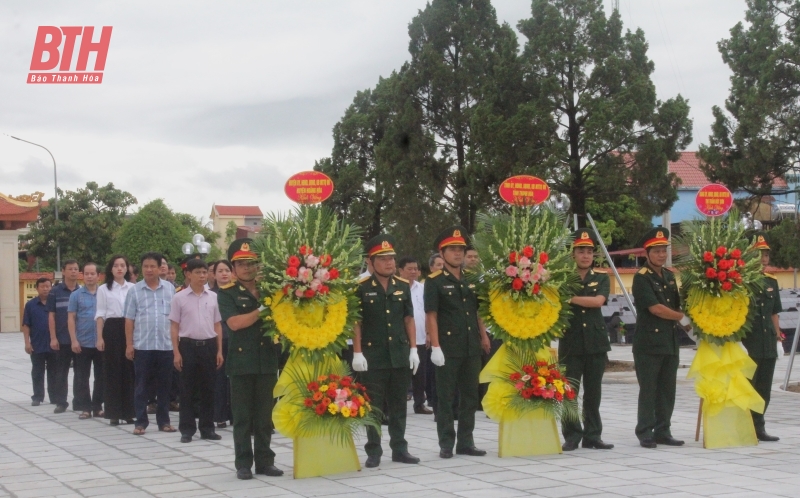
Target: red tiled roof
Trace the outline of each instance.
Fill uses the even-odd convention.
[[[219,216],[256,216],[263,217],[263,213],[258,206],[229,206],[215,205],[214,208]]]
[[[700,169],[700,159],[696,152],[681,152],[678,160],[669,162],[668,168],[670,173],[675,173],[682,181],[680,188],[698,189],[710,183],[706,176]],[[785,188],[788,186],[783,178],[777,178],[773,183],[774,188]]]
[[[7,217],[11,217],[10,219],[17,221],[34,221],[38,217],[39,207],[38,205],[34,206],[21,206],[8,201],[2,197],[0,197],[0,216]]]
[[[54,278],[54,274],[51,272],[19,272],[19,281],[34,281],[40,278],[48,278],[52,280]]]

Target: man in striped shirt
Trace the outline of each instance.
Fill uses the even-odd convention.
[[[155,415],[160,432],[177,432],[170,424],[169,405],[173,358],[169,317],[172,299],[175,292],[173,285],[159,277],[159,269],[163,256],[158,253],[151,252],[143,255],[141,259],[141,270],[145,278],[136,284],[127,294],[125,304],[126,357],[134,362],[135,376],[134,403],[136,418],[134,435],[143,435],[149,423],[147,412],[148,391],[147,382],[151,372],[155,373],[158,405]]]

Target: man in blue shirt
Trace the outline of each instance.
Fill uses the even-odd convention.
[[[71,348],[74,354],[73,403],[73,410],[81,412],[79,418],[83,420],[93,417],[102,417],[103,393],[102,353],[96,348],[97,334],[97,326],[95,320],[97,305],[97,293],[98,269],[96,263],[88,263],[84,265],[83,276],[85,285],[71,294],[68,307],[68,326],[71,342]],[[94,388],[91,394],[89,382],[92,366],[94,366]]]
[[[48,298],[50,341],[50,347],[55,351],[55,379],[53,392],[55,399],[50,401],[56,404],[55,413],[63,413],[69,405],[67,401],[68,389],[68,376],[73,357],[70,336],[68,328],[68,308],[70,295],[78,288],[79,267],[77,261],[73,259],[67,259],[62,264],[63,281],[52,288]]]
[[[141,269],[145,279],[137,283],[127,294],[124,308],[126,341],[126,357],[134,362],[135,377],[134,406],[136,417],[134,435],[143,435],[149,423],[147,412],[148,391],[147,382],[151,372],[155,372],[157,405],[156,418],[159,430],[165,432],[177,432],[170,424],[169,405],[173,365],[173,356],[169,318],[171,303],[175,290],[171,284],[159,277],[159,267],[163,258],[162,254],[150,252],[143,255],[141,259]]]
[[[49,316],[47,309],[48,296],[51,290],[51,281],[46,278],[39,278],[36,282],[37,297],[27,302],[24,309],[22,330],[25,342],[25,352],[31,356],[32,367],[31,374],[33,386],[32,406],[39,406],[44,399],[45,371],[47,378],[47,386],[49,399],[52,404],[55,398],[53,393],[55,369],[55,356],[50,347]]]

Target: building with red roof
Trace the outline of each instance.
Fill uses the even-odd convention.
[[[220,205],[213,204],[210,217],[213,224],[213,230],[221,235],[217,246],[224,251],[228,248],[225,245],[225,236],[227,229],[229,223],[234,223],[237,228],[237,239],[240,229],[247,229],[246,232],[257,232],[260,230],[264,216],[259,206],[242,206]]]

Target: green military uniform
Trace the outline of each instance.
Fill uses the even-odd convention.
[[[755,389],[765,402],[764,413],[769,405],[774,370],[778,356],[777,348],[778,332],[774,328],[772,316],[783,311],[780,299],[778,282],[772,275],[765,273],[763,281],[763,289],[752,299],[750,312],[753,317],[752,330],[743,338],[742,343],[746,348],[751,359],[756,363],[757,367],[751,382]],[[765,433],[765,422],[763,413],[751,412],[757,433]],[[763,236],[758,234],[755,249],[770,250]]]
[[[679,365],[679,340],[675,329],[676,321],[662,319],[651,313],[648,307],[661,304],[673,310],[680,310],[681,303],[677,284],[673,273],[663,267],[661,277],[648,264],[634,275],[632,290],[637,314],[633,350],[637,379],[639,384],[638,415],[636,434],[640,440],[671,438],[670,425],[675,402],[677,369]],[[669,244],[669,230],[658,226],[646,234],[642,246],[646,249],[657,246]]]
[[[226,372],[230,378],[231,388],[231,407],[233,415],[233,433],[236,469],[249,469],[255,461],[256,471],[274,464],[275,453],[270,448],[272,425],[273,390],[277,381],[278,358],[271,339],[264,337],[263,323],[260,319],[248,327],[230,332],[228,356],[226,360]],[[232,283],[220,288],[218,295],[219,308],[223,323],[233,316],[251,313],[262,306],[257,297],[240,284]],[[228,251],[229,260],[255,260],[257,256],[249,250],[250,239],[239,239],[232,243]],[[255,438],[251,446],[251,433]]]
[[[435,368],[437,397],[437,430],[441,450],[452,450],[456,444],[456,452],[474,447],[473,433],[476,412],[479,406],[479,376],[481,369],[481,339],[478,321],[478,301],[473,289],[475,284],[468,284],[463,275],[460,280],[447,270],[440,270],[428,276],[424,286],[425,313],[436,312],[439,344],[445,359],[445,365]],[[461,245],[466,247],[466,229],[462,227],[453,227],[442,232],[437,239],[435,246],[440,251],[449,245]],[[458,433],[454,428],[453,401],[457,391],[459,395],[458,416]]]
[[[572,315],[568,328],[559,342],[558,352],[560,362],[565,366],[567,376],[578,393],[582,383],[584,388],[583,403],[583,428],[580,421],[562,421],[562,431],[565,441],[576,444],[583,439],[584,443],[601,441],[602,425],[599,411],[602,379],[607,361],[607,352],[611,349],[605,324],[600,308],[587,308],[571,304]],[[592,297],[603,296],[607,301],[610,290],[610,281],[607,274],[590,269],[581,283],[581,288],[574,296]],[[595,241],[589,230],[581,229],[576,232],[573,247],[595,247]]]
[[[407,393],[411,377],[409,354],[411,347],[405,325],[406,316],[413,318],[413,309],[408,282],[396,276],[390,276],[386,290],[373,274],[361,279],[356,292],[361,302],[361,333],[360,348],[367,362],[367,371],[359,374],[375,407],[388,406],[388,429],[390,437],[390,446],[394,455],[408,451],[408,445],[405,439]],[[380,234],[366,243],[367,255],[394,255],[394,238]],[[365,450],[369,457],[378,457],[382,456],[381,437],[376,429],[368,426]]]

